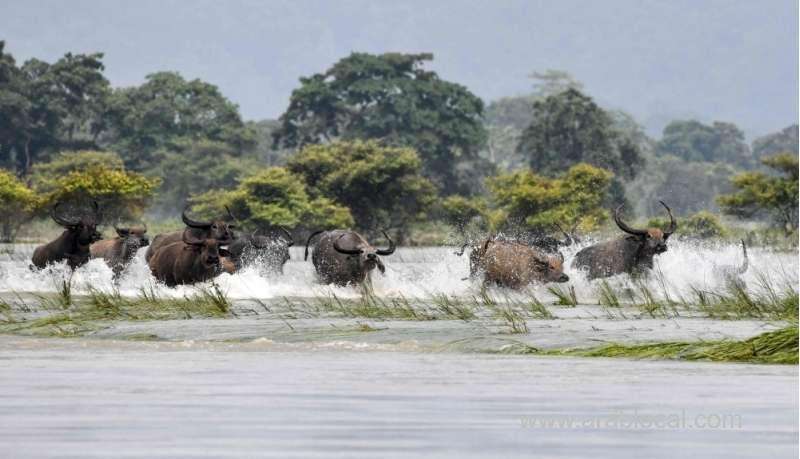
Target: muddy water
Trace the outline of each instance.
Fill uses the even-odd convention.
[[[762,321],[720,321],[688,316],[668,319],[645,317],[633,310],[620,316],[597,306],[597,285],[568,270],[581,307],[548,307],[555,320],[527,320],[528,333],[509,334],[506,326],[493,319],[412,321],[367,319],[305,314],[298,305],[333,294],[344,298],[359,297],[356,289],[323,287],[315,284],[313,269],[295,249],[283,276],[265,278],[255,269],[217,279],[222,288],[235,302],[236,318],[115,323],[85,338],[59,340],[0,335],[0,457],[419,457],[678,457],[797,457],[797,367],[539,357],[486,354],[516,350],[520,344],[539,348],[585,346],[612,342],[683,341],[749,337],[781,325]],[[401,249],[387,260],[387,275],[373,278],[377,296],[423,302],[440,293],[464,300],[478,295],[479,283],[467,280],[468,262],[447,248]],[[675,242],[657,261],[657,274],[646,282],[658,295],[689,295],[693,288],[713,290],[725,284],[719,268],[742,263],[738,247],[706,247]],[[55,292],[65,273],[60,267],[36,274],[26,269],[31,247],[16,246],[13,254],[0,255],[0,296],[11,299]],[[797,282],[797,256],[751,249],[751,269],[742,277],[751,286],[765,277],[775,282]],[[118,286],[124,295],[136,295],[141,287],[153,287],[159,295],[181,296],[195,292],[193,287],[169,289],[154,283],[140,255]],[[74,294],[79,295],[90,287],[110,291],[114,288],[109,268],[94,260],[73,275]],[[549,304],[556,297],[539,285],[526,292]],[[609,280],[618,289],[630,287],[627,277]],[[510,300],[524,296],[492,289],[493,294]],[[158,341],[136,343],[129,338],[144,336]],[[567,252],[567,265],[575,252]]]

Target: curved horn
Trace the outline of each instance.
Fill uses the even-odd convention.
[[[98,202],[96,200],[92,200],[93,204],[95,219],[98,220],[99,220],[100,215],[100,211]]]
[[[238,220],[232,213],[227,205],[224,206],[224,207],[229,217],[234,223],[238,225]],[[233,225],[229,225],[229,227],[233,227]]]
[[[618,227],[623,231],[630,234],[639,236],[643,236],[647,234],[647,230],[640,230],[632,228],[623,222],[619,214],[621,209],[623,208],[624,204],[620,204],[616,209],[614,215],[614,220]]]
[[[339,240],[347,234],[347,233],[340,235],[334,242],[333,246],[336,251],[343,254],[352,255],[359,254],[363,252],[363,250],[359,249],[344,249],[340,246],[339,245]],[[378,252],[377,250],[376,253]]]
[[[63,203],[57,202],[53,207],[51,213],[51,218],[58,224],[65,227],[70,226],[74,226],[78,224],[78,221],[71,221],[64,218],[58,215],[58,207]]]
[[[308,247],[310,243],[311,240],[316,236],[326,231],[324,230],[320,230],[311,234],[308,238],[305,247],[304,261],[307,260],[308,254]]]
[[[384,250],[385,249],[378,249],[375,253],[382,256],[387,256],[392,254],[395,252],[396,248],[394,241],[388,236],[386,232],[382,230],[382,233],[389,242],[389,248]]]
[[[187,229],[182,233],[182,241],[188,245],[201,246],[205,244],[204,240],[194,238],[191,234],[191,230]]]
[[[742,266],[738,269],[738,274],[744,274],[747,270],[749,265],[749,261],[745,242],[744,240],[741,240],[744,258]]]
[[[663,201],[659,201],[664,208],[666,209],[671,221],[669,229],[665,230],[664,233],[664,239],[668,238],[675,230],[677,228],[677,224],[671,212],[671,210]]]
[[[182,213],[182,219],[185,225],[192,228],[207,229],[211,228],[212,222],[201,222],[192,220],[186,215],[186,211],[190,208],[188,204],[184,209]]]
[[[286,237],[287,247],[290,247],[295,243],[291,234],[286,228],[282,226],[278,226],[279,229],[283,232]]]

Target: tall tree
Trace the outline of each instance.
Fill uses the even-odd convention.
[[[102,54],[68,54],[52,64],[36,59],[29,60],[20,67],[16,66],[13,57],[3,51],[4,43],[0,42],[0,161],[13,165],[21,175],[26,175],[33,164],[62,149],[89,148],[94,147],[97,137],[103,129],[103,114],[109,90],[109,83],[103,75]]]
[[[444,193],[469,193],[473,184],[481,182],[475,176],[491,166],[482,162],[478,155],[486,140],[486,132],[482,124],[483,102],[461,85],[439,79],[436,73],[422,68],[423,63],[433,59],[432,54],[410,54],[390,53],[379,55],[354,53],[335,64],[325,72],[300,79],[302,85],[293,91],[288,109],[280,118],[281,128],[274,133],[275,144],[290,147],[297,147],[340,139],[380,139],[385,145],[413,147],[419,154],[424,164],[423,170]]]
[[[736,191],[732,194],[719,196],[718,202],[724,213],[740,217],[749,218],[762,214],[768,215],[789,235],[796,231],[798,219],[798,159],[796,154],[785,153],[764,158],[760,161],[774,172],[771,176],[761,172],[748,172],[735,176],[731,181]]]
[[[583,162],[612,171],[619,177],[629,179],[635,176],[643,161],[639,145],[614,128],[612,116],[600,107],[588,96],[573,88],[534,102],[532,108],[532,121],[523,133],[517,149],[518,153],[528,158],[531,168],[538,173],[552,176],[565,171],[573,165]]]
[[[239,154],[255,145],[255,133],[242,122],[237,106],[222,95],[216,86],[196,79],[188,81],[175,72],[159,72],[147,76],[147,81],[140,86],[115,90],[111,98],[108,117],[111,134],[106,141],[113,149],[121,154],[128,167],[141,170],[151,165],[153,151],[163,148],[171,148],[182,142],[203,140],[224,143],[233,154]]]
[[[768,156],[780,153],[787,152],[798,154],[798,145],[799,131],[798,124],[794,124],[785,128],[778,132],[772,133],[755,139],[752,144],[752,150],[754,158],[759,159]]]
[[[673,155],[688,161],[723,162],[747,168],[753,166],[753,158],[749,147],[744,141],[744,134],[735,124],[716,121],[711,125],[707,125],[694,120],[686,121],[673,121],[664,128],[662,139],[657,142],[655,152],[659,155]]]

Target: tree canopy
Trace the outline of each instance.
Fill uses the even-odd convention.
[[[420,220],[435,198],[435,190],[430,181],[421,175],[421,162],[415,151],[410,148],[383,146],[376,141],[356,141],[350,142],[343,141],[322,145],[307,145],[287,162],[288,169],[298,176],[303,178],[312,196],[319,197],[326,196],[349,208],[358,228],[372,233],[380,228],[392,228],[398,230],[401,238],[409,223]]]
[[[766,135],[755,139],[752,144],[752,151],[754,158],[759,160],[764,157],[786,152],[798,154],[799,129],[797,124],[793,124],[777,132]]]
[[[661,155],[673,155],[692,162],[722,162],[743,167],[751,167],[753,162],[750,148],[744,141],[744,134],[735,124],[716,121],[711,125],[706,125],[694,120],[674,121],[668,124],[664,129],[662,138],[656,143],[656,154]]]
[[[602,205],[613,176],[612,172],[584,163],[580,163],[570,167],[567,171],[556,178],[551,178],[537,174],[529,170],[522,170],[508,174],[499,175],[488,180],[488,186],[495,205],[505,213],[505,221],[500,225],[510,228],[521,227],[536,232],[545,233],[551,231],[553,223],[571,227],[577,224],[584,231],[595,229],[608,218],[608,213]]]
[[[523,133],[517,148],[517,152],[528,159],[531,168],[539,173],[552,176],[562,173],[574,165],[583,162],[612,171],[620,177],[628,179],[635,176],[638,168],[643,162],[639,145],[615,129],[612,117],[589,97],[571,87],[565,91],[534,102],[532,108],[532,121]]]
[[[478,155],[486,140],[486,132],[482,123],[483,101],[461,85],[442,80],[434,72],[423,69],[422,64],[433,59],[432,54],[412,54],[390,53],[375,55],[364,53],[355,53],[337,62],[327,71],[299,79],[302,85],[292,92],[289,107],[280,118],[281,126],[274,134],[276,144],[291,147],[298,147],[341,139],[379,139],[386,145],[412,147],[419,153],[427,176],[445,193],[469,193],[475,181],[470,179],[483,168],[490,170],[490,164],[482,163]]]
[[[229,152],[237,155],[255,145],[255,132],[244,124],[238,112],[238,107],[222,95],[216,86],[197,79],[188,81],[176,72],[159,72],[147,76],[145,83],[139,86],[115,90],[110,99],[107,115],[110,131],[105,141],[111,149],[120,152],[127,166],[140,171],[151,164],[153,151],[165,148],[172,148],[181,143],[204,140],[226,144]]]
[[[193,198],[192,201],[198,204],[198,211],[210,215],[219,215],[223,213],[224,207],[228,206],[236,217],[248,230],[265,230],[280,226],[284,226],[309,231],[320,229],[346,228],[353,226],[353,219],[347,207],[340,205],[325,197],[311,197],[302,178],[298,177],[282,166],[262,169],[243,179],[237,187],[231,190],[212,190]]]

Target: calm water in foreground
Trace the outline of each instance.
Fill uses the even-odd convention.
[[[798,457],[798,367],[776,366],[493,355],[519,342],[540,347],[586,346],[614,342],[747,338],[780,325],[762,321],[720,321],[692,317],[646,318],[634,313],[613,317],[597,304],[596,286],[570,271],[580,308],[550,307],[554,320],[528,320],[529,333],[510,335],[501,323],[488,319],[416,321],[378,320],[306,315],[277,308],[279,304],[305,301],[332,294],[356,298],[355,290],[315,286],[311,268],[295,250],[284,276],[267,280],[254,271],[219,278],[220,286],[237,302],[238,318],[116,323],[84,338],[54,339],[0,336],[0,457],[411,457],[428,456],[443,457]],[[463,300],[477,294],[477,284],[466,280],[467,260],[442,249],[404,249],[387,260],[387,276],[375,278],[375,293],[382,298],[404,297],[423,300],[441,292]],[[677,243],[657,261],[663,277],[651,280],[654,289],[666,282],[671,293],[720,286],[713,266],[740,263],[737,247],[704,248]],[[53,293],[60,271],[33,274],[26,269],[27,247],[18,247],[13,255],[0,256],[0,296]],[[749,283],[760,273],[776,280],[797,278],[797,256],[753,250]],[[112,290],[110,270],[94,261],[74,275],[76,295],[88,287]],[[135,295],[138,288],[153,283],[140,259],[119,285],[124,294]],[[172,290],[156,286],[159,294],[179,296],[193,292],[190,287]],[[540,286],[531,291],[545,303],[555,298]],[[251,310],[251,299],[261,300],[272,312]],[[158,341],[138,342],[127,338],[146,334]],[[625,279],[610,280],[623,287]],[[358,331],[366,323],[371,331]]]

